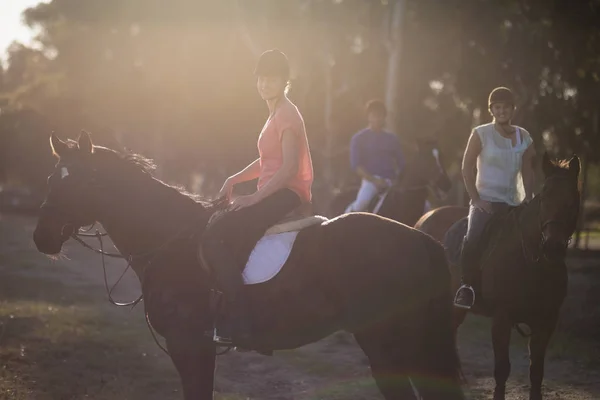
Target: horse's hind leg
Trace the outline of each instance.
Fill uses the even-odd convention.
[[[529,373],[530,379],[530,400],[542,400],[542,384],[544,373],[544,365],[546,350],[556,325],[557,317],[542,326],[535,326],[531,327],[531,335],[529,343],[530,365]]]
[[[357,342],[369,360],[371,368],[371,373],[381,393],[386,400],[412,400],[416,399],[413,387],[409,378],[410,370],[407,364],[412,358],[410,351],[412,341],[401,335],[394,335],[392,331],[377,328],[363,331],[354,335]]]

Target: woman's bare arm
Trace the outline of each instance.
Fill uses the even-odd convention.
[[[525,193],[525,201],[530,201],[533,197],[533,190],[534,186],[535,176],[533,165],[533,160],[536,154],[535,147],[532,142],[526,150],[523,156],[521,171]]]
[[[475,202],[480,200],[479,194],[476,187],[476,174],[475,169],[478,157],[482,149],[482,145],[479,136],[474,129],[471,134],[463,157],[462,168],[462,174],[467,192],[472,201]]]
[[[258,158],[251,163],[245,168],[229,178],[232,182],[232,184],[237,184],[252,180],[258,178],[260,173],[260,159]]]

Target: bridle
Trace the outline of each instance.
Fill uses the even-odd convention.
[[[517,225],[517,229],[520,233],[521,245],[524,257],[528,261],[535,263],[539,262],[542,255],[546,261],[550,261],[543,249],[548,241],[548,238],[545,233],[546,227],[553,225],[557,225],[566,231],[567,231],[572,223],[561,219],[549,219],[542,222],[538,212],[538,225],[540,232],[540,238],[537,251],[530,251],[528,247],[517,215],[515,213],[515,220]],[[572,240],[572,235],[569,235],[562,244],[564,247],[568,247]],[[550,177],[546,180],[557,179],[561,177]],[[540,204],[541,205],[542,198],[538,197]],[[531,201],[537,200],[535,199]]]
[[[104,247],[103,238],[109,235],[96,229],[95,233],[88,233],[95,227],[96,221],[86,228],[79,228],[75,233],[73,222],[69,222],[62,227],[61,235],[67,226],[71,226],[72,232],[66,238],[62,235],[65,242],[69,237],[80,243],[83,247],[101,255],[101,260],[103,271],[104,284],[108,299],[111,304],[120,307],[131,307],[132,309],[142,301],[144,297],[144,290],[148,270],[157,257],[167,248],[180,239],[183,234],[190,231],[190,226],[186,226],[164,242],[148,251],[127,256],[125,256],[120,253],[113,253],[105,251]],[[147,259],[143,265],[139,276],[142,289],[142,292],[139,297],[132,301],[123,303],[115,301],[112,294],[127,272],[132,268],[132,264],[143,259]],[[107,273],[106,262],[105,257],[123,259],[127,260],[127,266],[113,285],[109,288]],[[148,312],[145,310],[145,321],[153,339],[158,347],[166,354],[170,356],[169,352],[159,341],[150,322]],[[67,217],[67,221],[72,216],[68,213],[63,211],[60,206],[53,205],[45,201],[42,206],[45,209],[50,209]],[[99,243],[99,249],[88,244],[83,238],[96,238]],[[224,350],[216,353],[216,355],[221,355],[225,354],[231,350],[232,346],[227,346]],[[197,222],[195,221],[192,226],[195,226]]]
[[[96,229],[95,233],[89,233],[94,227],[97,222],[94,222],[86,228],[81,227],[86,224],[80,222],[86,218],[64,211],[64,206],[53,204],[46,199],[40,207],[41,211],[49,211],[54,215],[58,214],[63,216],[66,221],[61,228],[61,239],[63,243],[70,238],[72,238],[83,246],[83,247],[101,255],[104,285],[109,302],[114,305],[120,307],[131,307],[132,309],[140,303],[144,297],[145,279],[147,275],[147,270],[161,253],[163,251],[179,239],[184,232],[190,230],[187,226],[172,237],[148,251],[136,254],[125,256],[120,253],[113,253],[105,251],[104,247],[103,238],[109,235]],[[146,260],[141,269],[140,277],[142,292],[135,300],[127,302],[116,302],[112,296],[113,292],[121,281],[127,272],[131,269],[134,262],[138,262],[145,259]],[[115,283],[109,288],[106,264],[106,257],[122,259],[127,260],[127,265]],[[155,342],[160,349],[168,355],[168,351],[159,341],[150,323],[148,313],[145,311],[145,317],[146,323]],[[83,238],[96,238],[99,243],[99,248],[95,248],[83,240]],[[68,176],[63,169],[67,167],[63,165],[57,165],[61,170],[61,180]]]
[[[554,224],[555,225],[561,225],[566,229],[569,225],[570,224],[566,222],[561,220],[557,220],[551,219],[552,220],[548,220],[542,224],[541,225],[541,230],[542,244],[546,243],[548,239],[545,234],[545,228],[550,225]],[[570,243],[572,239],[572,235],[570,235],[564,242],[563,244],[566,245],[570,244]]]

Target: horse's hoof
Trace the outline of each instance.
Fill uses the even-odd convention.
[[[505,400],[505,387],[496,387],[494,391],[494,393],[493,400]]]
[[[530,392],[529,400],[540,400],[544,399],[542,397],[541,391],[539,392],[535,391],[537,392]]]

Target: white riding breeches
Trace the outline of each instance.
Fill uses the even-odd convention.
[[[381,190],[373,183],[365,179],[363,179],[355,201],[348,206],[345,211],[346,213],[353,212],[361,212],[366,211],[370,203],[374,198]],[[391,185],[391,182],[388,183]]]

